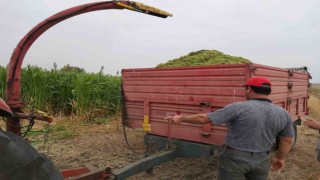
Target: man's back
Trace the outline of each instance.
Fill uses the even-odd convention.
[[[234,103],[225,107],[225,108],[209,114],[208,117],[215,124],[219,124],[224,123],[228,126],[228,131],[226,139],[225,144],[236,149],[249,152],[264,152],[270,150],[275,140],[275,138],[278,134],[285,136],[292,136],[293,132],[290,115],[284,109],[273,104],[267,99],[253,99],[247,101]]]

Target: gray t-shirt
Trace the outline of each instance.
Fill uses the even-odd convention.
[[[225,144],[236,149],[244,151],[253,152],[264,152],[270,150],[274,142],[277,135],[285,137],[290,137],[294,136],[294,132],[292,124],[292,120],[288,112],[284,109],[274,104],[268,99],[253,99],[246,101],[242,102],[238,102],[225,106],[225,107],[214,112],[209,113],[208,116],[209,120],[214,124],[221,124],[225,123],[228,128],[227,137],[226,135]]]

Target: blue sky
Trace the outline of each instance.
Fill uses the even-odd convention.
[[[259,0],[246,0],[242,1],[232,0],[209,0],[195,1],[177,0],[173,1],[165,0],[141,0],[140,2],[166,10],[172,13],[173,17],[163,19],[126,10],[109,10],[93,12],[77,16],[59,23],[47,31],[32,45],[25,58],[23,65],[31,64],[50,69],[55,61],[60,68],[67,64],[83,68],[88,72],[98,72],[103,65],[105,73],[114,74],[124,68],[135,68],[154,67],[158,64],[202,49],[217,50],[230,55],[243,57],[249,59],[255,63],[278,67],[297,67],[308,66],[313,77],[312,82],[320,82],[320,1],[316,0],[303,1],[299,0]],[[43,20],[56,13],[68,8],[78,5],[93,2],[82,0],[71,0],[67,1],[59,0],[51,1],[33,0],[27,1],[11,0],[9,4],[7,1],[0,1],[1,10],[0,15],[0,65],[4,66],[8,64],[13,50],[26,33]]]

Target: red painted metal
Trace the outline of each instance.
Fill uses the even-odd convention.
[[[41,115],[37,115],[33,113],[29,114],[21,113],[17,112],[15,113],[16,117],[18,117],[22,119],[27,119],[32,118],[36,120],[44,121],[49,123],[53,122],[53,118],[51,117],[49,117]]]
[[[24,58],[27,52],[36,39],[47,30],[58,23],[74,16],[81,14],[99,10],[110,9],[124,9],[118,6],[112,1],[106,2],[100,2],[92,3],[81,5],[67,9],[56,14],[48,18],[41,22],[37,25],[29,32],[25,35],[23,39],[19,42],[15,49],[13,53],[8,67],[6,95],[7,95],[7,104],[12,108],[20,108],[24,107],[20,95],[20,76],[21,66]],[[127,5],[130,2],[126,1],[122,1],[120,2]]]
[[[37,25],[29,32],[28,32],[18,44],[15,49],[11,57],[8,67],[7,79],[6,94],[7,99],[6,101],[10,108],[15,112],[20,112],[20,109],[24,107],[20,94],[20,76],[21,66],[24,58],[27,52],[36,39],[47,30],[58,23],[67,19],[81,14],[99,10],[112,9],[127,9],[163,18],[173,15],[169,13],[156,8],[147,6],[142,4],[131,1],[106,1],[104,2],[99,2],[86,4],[73,7],[60,12],[48,18]],[[13,132],[19,135],[21,134],[20,125],[20,117],[14,117],[12,118],[8,118],[6,130]]]
[[[15,112],[20,112],[20,109],[24,107],[20,94],[20,78],[21,66],[24,58],[27,52],[37,38],[41,35],[47,30],[58,23],[67,19],[81,14],[99,10],[112,9],[123,9],[123,7],[116,5],[114,1],[107,1],[105,2],[100,2],[92,3],[81,5],[67,9],[56,14],[48,18],[41,22],[28,32],[18,44],[14,50],[9,63],[8,68],[7,78],[6,95],[7,99],[6,101],[10,108]],[[6,128],[7,131],[13,132],[19,135],[21,134],[20,125],[20,120],[19,116],[14,118],[8,118]],[[127,5],[131,2],[127,1],[119,1],[123,4]]]
[[[90,172],[90,170],[88,168],[84,167],[76,167],[78,168],[74,168],[68,169],[60,170],[60,172],[63,177],[63,178],[67,178],[80,175],[86,173]]]
[[[10,116],[14,115],[13,114],[10,108],[9,107],[1,97],[0,100],[0,116],[5,117]]]
[[[288,110],[294,121],[307,114],[308,114],[307,104],[308,98],[309,72],[293,71],[291,76],[287,69],[278,68],[255,64],[241,64],[239,65],[223,65],[175,68],[154,68],[132,69],[126,69],[122,70],[123,85],[125,101],[127,126],[133,128],[141,128],[146,115],[147,116],[151,134],[209,144],[214,144],[219,145],[223,144],[227,129],[224,125],[217,126],[207,125],[197,125],[185,123],[179,125],[170,123],[164,119],[165,116],[175,114],[185,114],[204,113],[214,111],[223,107],[231,103],[245,100],[245,91],[242,85],[250,78],[254,76],[267,76],[272,82],[272,93],[269,98],[276,104]],[[291,88],[287,85],[292,84]]]
[[[100,169],[91,170],[85,167],[77,167],[79,168],[74,168],[70,169],[60,170],[60,172],[64,179],[81,180],[101,180],[110,179],[114,179],[113,176],[110,171],[112,170],[110,168]]]

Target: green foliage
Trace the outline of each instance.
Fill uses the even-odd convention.
[[[81,73],[85,73],[85,70],[82,68],[77,67],[73,66],[71,66],[68,64],[66,65],[59,70],[62,72],[72,72]],[[57,66],[54,62],[54,68],[56,69]]]
[[[46,105],[47,105],[48,96],[50,92],[49,91],[47,84],[49,74],[45,72],[46,71],[36,66],[32,67],[33,66],[28,66],[22,70],[21,73],[21,95],[28,108],[44,109],[42,108]]]
[[[214,50],[201,50],[196,52],[192,52],[187,55],[176,59],[170,60],[168,62],[157,65],[157,68],[168,67],[172,67],[191,66],[212,65],[225,64],[246,64],[251,63],[251,61],[241,57],[236,57],[224,54],[221,52]]]
[[[121,85],[121,81],[120,77],[114,76],[107,76],[100,74],[79,74],[75,80],[74,88],[72,92],[73,97],[71,103],[74,112],[81,114],[87,113],[91,114],[95,114],[99,112],[115,113],[116,111],[120,109],[121,101],[121,91],[120,87]]]
[[[59,140],[64,139],[78,135],[77,133],[69,129],[56,130],[54,129],[52,134],[55,136],[51,139],[53,140],[56,141],[54,140]]]
[[[0,97],[4,99],[5,101],[6,95],[5,96],[6,89],[6,83],[7,71],[5,67],[0,66]]]
[[[28,137],[30,137],[42,135],[46,134],[48,132],[44,129],[40,129],[38,130],[30,130],[28,133]]]
[[[73,130],[70,126],[64,125],[58,124],[60,125],[56,125],[49,127],[49,125],[44,126],[46,127],[38,128],[34,128],[28,132],[28,139],[31,143],[32,145],[36,145],[44,142],[43,141],[43,140],[47,134],[49,137],[48,141],[52,141],[54,142],[59,140],[68,138],[73,137],[79,135],[78,133]]]
[[[117,76],[105,75],[101,72],[97,73],[86,73],[82,71],[74,70],[78,68],[73,67],[73,70],[68,71],[64,70],[59,70],[55,67],[51,70],[47,70],[36,66],[27,66],[26,68],[22,68],[21,75],[21,96],[28,109],[39,109],[53,114],[58,113],[62,113],[66,115],[74,114],[80,116],[85,116],[89,118],[101,115],[102,116],[113,114],[120,110],[121,100],[121,92],[120,88],[121,84],[121,77]],[[5,99],[6,75],[6,68],[0,67],[0,96]]]

